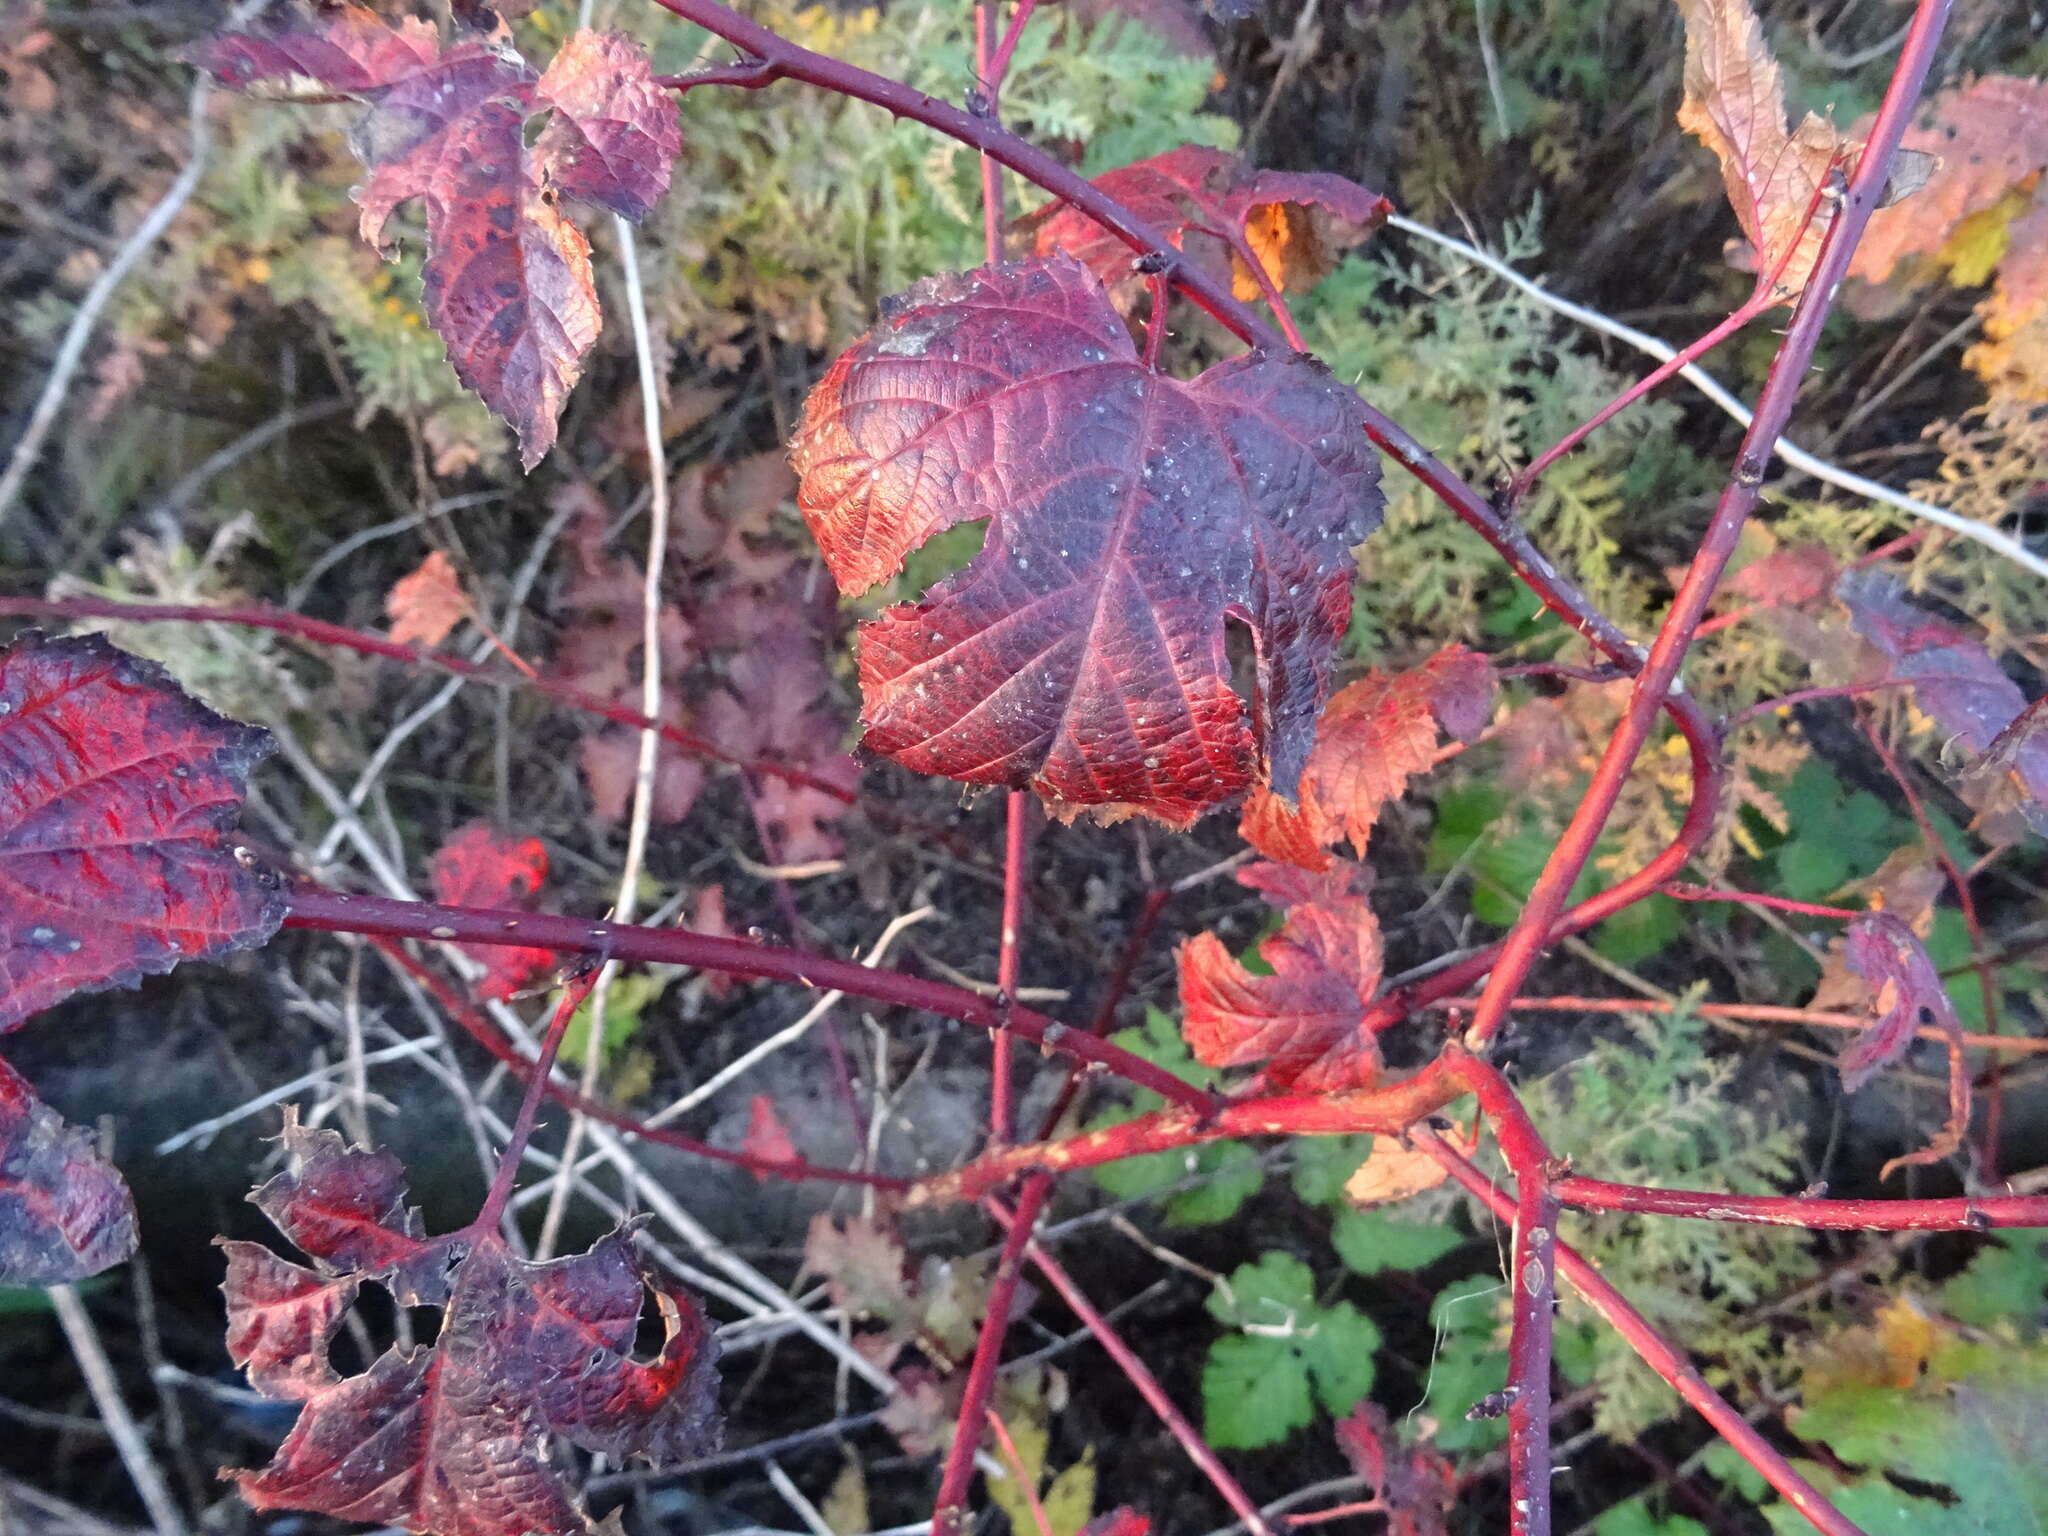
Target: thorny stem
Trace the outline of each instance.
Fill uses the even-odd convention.
[[[262,605],[236,607],[123,601],[86,596],[51,599],[0,595],[0,617],[23,617],[67,621],[90,618],[129,622],[215,623],[268,630],[308,642],[431,668],[490,685],[535,691],[576,709],[640,730],[653,730],[671,744],[693,754],[820,791],[845,804],[856,804],[858,796],[839,785],[776,761],[738,756],[703,738],[577,688],[542,677],[507,674],[455,654],[430,651],[367,632]]]
[[[821,1167],[800,1161],[780,1162],[763,1159],[745,1151],[720,1148],[641,1119],[548,1078],[543,1090],[549,1100],[632,1136],[706,1158],[745,1168],[754,1174],[791,1180],[845,1183],[886,1191],[908,1188],[908,1181],[863,1171]],[[515,1074],[524,1074],[533,1066],[488,1020],[434,970],[417,959],[393,939],[372,937],[370,941],[394,964],[415,980],[469,1036]]]
[[[1202,1471],[1226,1503],[1255,1536],[1270,1536],[1270,1530],[1254,1503],[1152,1373],[1065,1270],[1041,1245],[1033,1243],[1027,1252],[1032,1263],[1085,1326],[1175,1438],[1192,1464]],[[1011,1226],[1016,1218],[994,1200],[986,1204],[999,1221]]]
[[[998,1000],[1005,1010],[1018,991],[1024,896],[1029,860],[1029,836],[1032,796],[1028,790],[1011,790],[1006,797],[1004,881],[996,988]],[[992,1038],[991,1144],[1007,1144],[1014,1136],[1013,1056],[1007,1029],[999,1025]]]
[[[846,960],[736,938],[511,910],[446,906],[334,891],[303,882],[288,890],[285,927],[464,943],[529,945],[561,952],[716,970],[734,975],[788,981],[926,1011],[989,1030],[1005,1027],[1024,1039],[1098,1065],[1195,1113],[1211,1111],[1215,1098],[1141,1057],[1013,1002],[1005,1009],[968,989]]]
[[[470,1230],[487,1234],[496,1230],[517,1180],[521,1161],[537,1120],[538,1110],[562,1042],[574,1014],[593,990],[599,969],[595,968],[565,983],[531,1071],[526,1090],[491,1185]]]
[[[988,1291],[986,1313],[980,1330],[934,1508],[931,1536],[959,1536],[966,1524],[967,1501],[982,1424],[1000,1360],[1002,1344],[1008,1330],[1025,1251],[1050,1187],[1042,1181],[1033,1181],[1020,1198]]]
[[[1758,500],[1773,443],[1787,423],[1837,289],[1872,211],[1881,197],[1893,154],[1928,73],[1952,0],[1921,0],[1882,104],[1758,401],[1737,464],[1633,688],[1622,720],[1601,759],[1588,789],[1538,880],[1489,977],[1466,1036],[1475,1046],[1491,1042],[1506,1020],[1508,1005],[1550,939],[1552,925],[1603,831],[1658,712],[1673,690],[1681,666],[1746,521]]]
[[[1551,1462],[1550,1439],[1551,1367],[1554,1337],[1556,1229],[1560,1202],[1544,1166],[1517,1169],[1518,1197],[1513,1236],[1510,1281],[1512,1304],[1508,1386],[1508,1432],[1510,1527],[1513,1536],[1549,1536],[1551,1525]]]
[[[1556,1246],[1556,1267],[1602,1319],[1628,1342],[1638,1355],[1729,1442],[1736,1452],[1825,1536],[1865,1536],[1861,1529],[1842,1515],[1737,1411],[1709,1386],[1698,1370],[1573,1249],[1561,1243]],[[1432,1131],[1416,1131],[1411,1140],[1439,1162],[1462,1187],[1504,1221],[1515,1218],[1516,1201],[1498,1188],[1473,1164]]]

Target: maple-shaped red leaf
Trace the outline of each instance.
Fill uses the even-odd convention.
[[[1186,145],[1097,176],[1092,184],[1114,197],[1214,276],[1230,275],[1236,296],[1249,302],[1264,291],[1245,257],[1256,259],[1276,288],[1300,291],[1319,282],[1345,253],[1377,229],[1393,210],[1388,199],[1338,175],[1257,170],[1233,154],[1202,146]],[[1080,210],[1062,205],[1035,226],[1035,249],[1041,256],[1064,250],[1086,264],[1121,307],[1127,308],[1146,282],[1133,268],[1134,252],[1125,242]]]
[[[656,84],[645,49],[623,35],[582,30],[569,37],[536,84],[539,98],[555,110],[534,149],[552,183],[569,196],[602,206],[635,221],[645,217],[668,187],[672,164],[682,149],[679,116],[673,92]]]
[[[1848,610],[1857,633],[1884,656],[1891,676],[1910,683],[1919,708],[1976,753],[1983,754],[2026,707],[2025,696],[1979,641],[1959,627],[1912,604],[1894,578],[1877,572],[1851,571],[1837,583],[1837,594]]]
[[[28,633],[0,655],[0,1032],[73,993],[133,983],[186,961],[259,945],[277,931],[285,905],[273,879],[239,861],[223,835],[238,818],[250,769],[272,749],[269,733],[219,717],[186,695],[161,667],[122,652],[99,637],[67,639]]]
[[[1935,1025],[1959,1034],[1961,1026],[1945,987],[1920,938],[1902,920],[1887,911],[1859,914],[1847,927],[1844,943],[1845,964],[1867,984],[1876,1022],[1858,1035],[1836,1060],[1845,1089],[1853,1092],[1906,1051],[1919,1028]]]
[[[436,900],[447,905],[499,908],[528,906],[546,879],[550,860],[540,839],[502,833],[486,821],[478,820],[459,827],[437,851],[431,865],[431,881]],[[486,968],[478,990],[487,999],[506,999],[555,964],[553,951],[525,946],[465,945],[462,951]]]
[[[38,1099],[25,1081],[0,1059],[0,1286],[49,1286],[76,1282],[126,1260],[136,1247],[135,1214],[129,1191],[118,1173],[101,1157],[90,1134],[65,1122]]]
[[[473,1229],[425,1239],[404,1200],[402,1173],[387,1155],[346,1147],[332,1131],[309,1132],[288,1120],[285,1136],[289,1167],[253,1197],[313,1260],[311,1267],[288,1263],[252,1245],[230,1244],[227,1294],[230,1354],[265,1394],[303,1404],[299,1420],[265,1469],[232,1474],[254,1508],[303,1510],[449,1536],[566,1536],[589,1529],[548,1453],[548,1435],[617,1458],[638,1455],[660,1463],[689,1459],[716,1446],[714,1340],[695,1302],[643,1265],[626,1231],[610,1233],[584,1254],[539,1264],[514,1257],[497,1232]],[[439,1299],[444,1311],[432,1346],[387,1350],[359,1375],[340,1377],[328,1356],[329,1343],[358,1286],[374,1279],[404,1305]],[[651,1294],[664,1322],[665,1342],[649,1362],[632,1354],[642,1309]]]
[[[390,213],[415,198],[425,205],[427,244],[423,283],[426,312],[461,380],[517,431],[529,470],[553,446],[557,417],[602,324],[586,237],[556,206],[564,192],[635,218],[643,216],[667,185],[669,161],[680,144],[675,101],[656,87],[643,50],[626,38],[577,33],[544,77],[496,37],[466,36],[446,47],[417,21],[391,27],[361,6],[344,5],[318,25],[222,37],[200,53],[203,64],[222,82],[239,90],[261,82],[305,79],[368,104],[350,142],[370,174],[357,192],[363,238],[380,248]],[[539,110],[554,114],[531,151],[526,144],[525,123]]]
[[[1356,854],[1363,856],[1383,805],[1404,793],[1409,779],[1434,764],[1440,731],[1467,741],[1486,725],[1494,691],[1493,671],[1485,658],[1455,643],[1416,667],[1401,673],[1372,672],[1336,693],[1325,708],[1295,804],[1266,789],[1257,788],[1247,800],[1239,828],[1246,841],[1267,857],[1321,870],[1330,867],[1326,846],[1347,838]]]
[[[1259,779],[1291,791],[1308,756],[1335,646],[1349,618],[1353,547],[1380,521],[1378,471],[1357,397],[1306,355],[1253,352],[1184,382],[1147,370],[1097,280],[1063,255],[933,279],[889,304],[881,325],[839,359],[811,396],[793,448],[803,510],[843,593],[859,593],[895,572],[906,553],[949,525],[987,519],[985,546],[965,570],[862,628],[860,666],[868,749],[918,771],[1038,791],[1062,817],[1091,806],[1110,816],[1139,811],[1178,827]],[[1257,648],[1251,709],[1233,691],[1227,621],[1245,624]]]
[[[1314,882],[1278,866],[1253,864],[1240,877],[1290,903],[1281,929],[1261,942],[1259,953],[1272,974],[1256,975],[1246,969],[1213,933],[1200,933],[1181,947],[1178,955],[1185,1036],[1196,1057],[1208,1066],[1233,1067],[1265,1062],[1265,1076],[1276,1089],[1331,1093],[1370,1085],[1379,1076],[1380,1058],[1375,1037],[1361,1028],[1364,1012],[1382,976],[1382,950],[1377,920],[1363,895],[1326,875]]]

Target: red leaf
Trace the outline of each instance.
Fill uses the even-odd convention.
[[[1454,737],[1470,740],[1486,723],[1494,691],[1493,670],[1484,658],[1455,643],[1406,673],[1391,674],[1375,671],[1337,693],[1326,706],[1296,805],[1264,788],[1255,789],[1245,805],[1240,830],[1246,841],[1265,856],[1320,870],[1330,867],[1325,847],[1345,838],[1362,857],[1383,806],[1404,793],[1408,780],[1436,762],[1440,726]]]
[[[742,1140],[742,1150],[752,1157],[768,1163],[792,1163],[797,1161],[797,1151],[775,1109],[772,1098],[766,1095],[756,1095],[751,1098],[749,1126]],[[756,1170],[757,1180],[767,1176]]]
[[[386,598],[385,613],[393,622],[389,637],[396,643],[436,647],[471,613],[471,606],[447,553],[436,549],[412,572],[395,583]]]
[[[91,1135],[67,1124],[36,1097],[26,1081],[0,1060],[0,1286],[48,1286],[76,1282],[126,1260],[137,1246],[132,1198],[120,1175],[100,1156]]]
[[[1836,1061],[1845,1089],[1853,1092],[1905,1053],[1919,1027],[1937,1025],[1960,1033],[1961,1026],[1940,977],[1920,939],[1897,916],[1883,911],[1859,914],[1847,927],[1844,950],[1845,963],[1868,985],[1877,1023],[1857,1036]]]
[[[1266,1061],[1265,1074],[1275,1089],[1330,1093],[1370,1085],[1378,1076],[1380,1061],[1376,1040],[1359,1027],[1383,971],[1379,925],[1365,899],[1330,882],[1312,892],[1300,875],[1255,863],[1240,876],[1254,885],[1270,877],[1294,901],[1279,932],[1261,941],[1260,954],[1272,975],[1249,973],[1213,933],[1201,933],[1180,948],[1179,959],[1185,1035],[1196,1057],[1210,1067],[1236,1067]]]
[[[527,907],[547,877],[548,855],[540,839],[503,834],[481,819],[458,828],[434,855],[430,877],[436,900],[447,905],[487,907]],[[487,999],[506,999],[554,964],[555,954],[546,949],[493,945],[464,945],[461,950],[486,968],[479,992]]]
[[[803,510],[843,593],[861,592],[894,572],[909,551],[952,524],[987,519],[986,547],[964,571],[863,627],[860,663],[869,749],[919,771],[1038,791],[1062,817],[1092,807],[1111,817],[1139,811],[1179,827],[1259,778],[1292,789],[1308,756],[1332,654],[1349,616],[1353,547],[1379,522],[1378,472],[1357,398],[1306,355],[1251,353],[1186,383],[1146,370],[1099,284],[1070,258],[1059,256],[934,279],[891,303],[880,326],[839,360],[811,396],[793,449]],[[1225,621],[1245,623],[1258,647],[1252,719],[1232,688]]]
[[[1819,544],[1786,544],[1743,567],[1726,581],[1724,591],[1753,602],[1795,606],[1816,600],[1833,589],[1839,568],[1835,558]]]
[[[381,248],[385,223],[397,207],[417,197],[425,203],[428,249],[423,271],[425,308],[460,378],[519,433],[523,462],[530,470],[554,443],[557,418],[602,322],[585,237],[555,206],[563,192],[637,218],[666,187],[669,161],[680,145],[675,106],[655,85],[643,50],[625,38],[578,33],[539,80],[526,60],[496,40],[468,36],[443,50],[431,29],[412,21],[394,29],[352,4],[316,28],[291,27],[219,38],[201,55],[207,68],[229,87],[303,77],[368,104],[350,142],[371,174],[357,191],[363,238]],[[527,118],[549,107],[554,115],[531,153],[524,142]]]
[[[1128,1506],[1121,1506],[1093,1519],[1082,1529],[1082,1536],[1150,1536],[1150,1518]]]
[[[2048,836],[2048,696],[2027,706],[1993,741],[1980,759],[1970,767],[1962,786],[1966,797],[1986,824],[2002,819],[2005,813],[2014,812],[2037,834]]]
[[[304,1403],[298,1422],[264,1470],[232,1474],[253,1508],[301,1510],[455,1536],[566,1536],[589,1529],[549,1455],[548,1435],[618,1458],[640,1455],[661,1464],[689,1459],[717,1445],[715,1341],[694,1302],[643,1265],[625,1231],[610,1233],[583,1255],[537,1264],[515,1258],[495,1232],[468,1231],[425,1240],[403,1198],[402,1175],[388,1155],[346,1148],[332,1132],[306,1132],[291,1121],[285,1135],[292,1166],[254,1198],[314,1260],[312,1269],[287,1263],[250,1244],[229,1245],[229,1352],[265,1395]],[[433,1346],[387,1350],[360,1375],[339,1377],[328,1358],[328,1343],[357,1286],[371,1278],[386,1284],[404,1306],[435,1298],[446,1304]],[[665,1342],[651,1362],[631,1354],[644,1301],[651,1293],[665,1323]],[[441,1278],[423,1294],[419,1275]]]
[[[1457,1490],[1450,1461],[1424,1444],[1404,1444],[1382,1409],[1369,1401],[1360,1404],[1335,1427],[1339,1448],[1373,1492],[1384,1512],[1386,1536],[1443,1536]]]
[[[78,991],[134,984],[141,975],[165,973],[181,961],[261,945],[278,929],[285,907],[273,880],[239,862],[222,835],[237,820],[250,768],[272,749],[267,732],[224,719],[185,695],[162,669],[118,650],[99,637],[57,639],[30,632],[0,655],[0,962],[0,1031]]]
[[[1257,278],[1231,241],[1240,241],[1257,258],[1276,287],[1286,290],[1308,289],[1325,277],[1345,251],[1363,241],[1393,211],[1389,200],[1339,175],[1256,170],[1231,153],[1188,144],[1101,175],[1092,183],[1124,204],[1208,272],[1231,276],[1236,297],[1249,301],[1263,293]],[[1062,205],[1036,228],[1035,249],[1041,256],[1064,250],[1087,266],[1121,306],[1127,307],[1145,282],[1133,269],[1132,248],[1085,213]]]
[[[1889,660],[1891,676],[1911,682],[1915,699],[1923,711],[1977,753],[1987,752],[1997,737],[2024,710],[2027,701],[2018,686],[2005,675],[1981,643],[1957,627],[1910,604],[1893,578],[1872,572],[1851,571],[1837,585],[1837,594],[1847,607],[1857,632]]]
[[[535,87],[540,98],[555,109],[534,150],[548,177],[566,194],[603,207],[636,221],[645,217],[668,187],[672,164],[681,150],[679,115],[674,93],[657,85],[644,48],[626,36],[582,30],[568,38]]]

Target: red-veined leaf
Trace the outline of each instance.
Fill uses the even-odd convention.
[[[471,605],[447,553],[436,549],[414,570],[394,584],[386,598],[385,613],[393,621],[389,637],[396,643],[436,647],[471,613]]]
[[[1263,287],[1233,242],[1240,242],[1280,290],[1302,290],[1322,280],[1344,254],[1378,228],[1393,210],[1388,199],[1339,175],[1255,170],[1234,154],[1188,144],[1097,176],[1093,183],[1158,230],[1208,273],[1230,276],[1236,297],[1250,302],[1262,295]],[[1126,243],[1080,210],[1060,206],[1035,227],[1035,249],[1041,256],[1064,250],[1088,267],[1120,306],[1127,308],[1145,283],[1132,269],[1134,253]]]
[[[1336,693],[1324,709],[1297,801],[1292,804],[1264,787],[1255,789],[1245,805],[1239,831],[1265,857],[1320,870],[1330,867],[1327,846],[1347,838],[1356,854],[1362,857],[1383,805],[1404,793],[1409,779],[1434,764],[1441,730],[1466,741],[1485,726],[1494,691],[1493,671],[1485,658],[1455,643],[1405,673],[1372,672]]]
[[[1905,1053],[1919,1028],[1932,1025],[1960,1032],[1961,1026],[1939,975],[1918,936],[1898,917],[1887,911],[1859,914],[1847,927],[1844,944],[1845,963],[1867,986],[1876,1023],[1857,1035],[1836,1061],[1845,1088],[1853,1092]]]
[[[555,111],[534,149],[549,179],[567,195],[598,205],[637,221],[650,212],[669,185],[672,165],[682,146],[675,94],[656,84],[645,50],[636,41],[620,35],[581,30],[566,41],[537,83],[537,95]]]
[[[187,961],[260,945],[276,931],[285,907],[274,879],[239,860],[223,835],[238,818],[250,769],[272,749],[267,732],[220,717],[188,697],[160,667],[117,650],[100,637],[64,639],[29,633],[0,654],[0,900],[0,1031],[76,992],[129,984]]]
[[[548,1452],[549,1435],[616,1458],[639,1455],[661,1464],[684,1460],[716,1447],[714,1339],[694,1302],[643,1264],[625,1231],[610,1233],[584,1254],[540,1264],[517,1259],[494,1231],[425,1239],[404,1200],[401,1172],[387,1155],[346,1148],[332,1132],[309,1132],[288,1120],[285,1138],[291,1166],[254,1197],[314,1262],[311,1268],[288,1263],[252,1245],[231,1245],[227,1295],[231,1354],[265,1395],[302,1403],[300,1418],[266,1469],[232,1474],[253,1508],[305,1510],[447,1536],[568,1536],[588,1529]],[[444,1311],[432,1346],[387,1350],[359,1375],[340,1377],[328,1357],[329,1342],[357,1287],[371,1279],[386,1285],[403,1305],[439,1299]],[[632,1355],[643,1304],[651,1293],[664,1321],[665,1341],[650,1362]]]
[[[26,1082],[0,1059],[0,1286],[47,1286],[77,1282],[125,1260],[135,1251],[136,1233],[133,1201],[119,1174],[100,1155],[89,1133],[67,1124],[36,1097]]]
[[[1308,877],[1280,866],[1253,864],[1239,877],[1291,903],[1280,931],[1262,941],[1258,950],[1271,975],[1249,973],[1213,933],[1201,933],[1182,946],[1178,955],[1185,1036],[1196,1057],[1208,1066],[1233,1067],[1265,1062],[1265,1076],[1276,1089],[1329,1093],[1369,1085],[1379,1077],[1380,1057],[1375,1038],[1361,1028],[1365,1008],[1378,985],[1383,967],[1379,927],[1366,898],[1330,876]]]
[[[1261,778],[1291,791],[1306,763],[1335,645],[1349,617],[1353,547],[1378,523],[1382,501],[1358,398],[1307,356],[1253,352],[1186,383],[1146,370],[1099,284],[1070,257],[1058,256],[934,279],[888,305],[882,325],[840,358],[810,398],[794,447],[803,510],[843,593],[859,593],[895,572],[906,553],[949,525],[987,519],[985,547],[964,571],[863,627],[860,660],[868,749],[918,771],[1038,791],[1061,817],[1090,807],[1109,817],[1139,811],[1178,827]],[[1250,715],[1232,687],[1226,621],[1247,625],[1258,650]]]
[[[447,905],[490,907],[527,907],[545,881],[550,863],[544,843],[534,837],[519,837],[500,832],[485,821],[473,821],[457,829],[435,854],[431,868],[431,881],[436,900]],[[463,951],[486,968],[478,990],[485,999],[506,999],[554,964],[554,952],[532,947],[496,945],[464,945]]]
[[[1823,190],[1853,156],[1856,145],[1830,122],[1810,113],[1790,132],[1780,73],[1749,0],[1677,0],[1686,28],[1683,98],[1678,123],[1717,155],[1730,204],[1752,247],[1758,273],[1778,273],[1774,294],[1785,300],[1795,298],[1808,281],[1833,210]]]
[[[638,218],[666,188],[669,162],[680,142],[674,102],[655,86],[643,50],[626,38],[577,33],[543,77],[497,37],[465,36],[443,49],[431,29],[412,21],[393,29],[360,6],[346,5],[318,25],[222,37],[201,52],[207,69],[238,90],[267,81],[306,79],[367,104],[350,142],[370,174],[357,192],[363,238],[381,248],[391,212],[416,198],[425,205],[427,245],[422,284],[428,319],[446,343],[456,374],[519,433],[523,463],[531,469],[554,443],[557,418],[602,323],[585,236],[556,206],[564,192]],[[532,152],[524,141],[527,119],[550,107],[554,114]]]

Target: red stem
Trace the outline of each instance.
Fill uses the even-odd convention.
[[[1661,893],[1677,900],[1696,903],[1723,903],[1743,905],[1836,921],[1853,921],[1859,914],[1852,910],[1764,894],[1718,889],[1695,884],[1673,881],[1661,887]]]
[[[517,1180],[521,1161],[536,1124],[539,1106],[547,1087],[559,1049],[574,1014],[593,989],[600,968],[590,967],[583,975],[566,982],[530,1072],[526,1089],[490,1188],[471,1229],[479,1233],[493,1232],[498,1226]]]
[[[1756,718],[1804,703],[1832,698],[1853,697],[1888,688],[1908,685],[1908,680],[1894,678],[1843,685],[1817,686],[1796,690],[1783,695],[1762,700],[1730,715],[1726,722],[1726,729],[1730,732]],[[1708,623],[1703,623],[1696,632],[1696,639],[1709,633]]]
[[[1926,78],[1952,0],[1920,0],[1875,122],[1758,401],[1738,462],[1634,686],[1622,721],[1603,754],[1591,783],[1537,882],[1494,965],[1466,1037],[1475,1044],[1491,1041],[1506,1020],[1507,1007],[1550,939],[1550,930],[1605,827],[1659,710],[1663,708],[1747,517],[1756,505],[1774,443],[1788,422],[1837,289],[1860,236],[1880,197],[1895,149]]]
[[[1653,1328],[1588,1262],[1565,1244],[1556,1245],[1556,1267],[1596,1312],[1626,1339],[1644,1361],[1706,1419],[1750,1466],[1826,1536],[1866,1536],[1863,1531],[1834,1508],[1747,1420],[1710,1387],[1695,1367]],[[1514,1220],[1517,1202],[1435,1133],[1418,1130],[1411,1139],[1443,1166],[1458,1183],[1502,1220]]]
[[[549,1078],[543,1092],[553,1102],[633,1136],[702,1157],[740,1167],[761,1176],[848,1184],[888,1191],[907,1189],[908,1181],[863,1171],[827,1168],[800,1161],[784,1162],[764,1159],[741,1150],[719,1148],[663,1127],[653,1126],[609,1104],[588,1097]],[[486,1018],[439,975],[392,939],[372,937],[370,942],[423,987],[455,1022],[494,1058],[518,1074],[532,1066]]]
[[[1685,1218],[1814,1229],[1884,1231],[1940,1231],[2048,1227],[2048,1195],[1922,1199],[1840,1199],[1733,1195],[1711,1191],[1652,1189],[1570,1176],[1557,1182],[1557,1191],[1564,1204],[1580,1209],[1624,1211]]]
[[[969,990],[847,960],[742,939],[509,910],[446,906],[335,892],[303,882],[290,887],[285,927],[464,943],[528,945],[566,953],[712,969],[735,975],[795,982],[934,1013],[989,1030],[1005,1027],[1027,1040],[1101,1066],[1180,1105],[1207,1112],[1215,1099],[1147,1060],[1037,1012],[1013,1004],[1005,1009]]]
[[[856,804],[858,797],[840,785],[778,762],[735,755],[703,738],[571,686],[540,677],[504,673],[459,656],[394,642],[382,636],[262,605],[239,607],[128,602],[87,596],[62,598],[0,597],[0,617],[28,617],[63,620],[90,618],[135,622],[216,623],[269,630],[315,644],[345,649],[439,670],[490,685],[534,691],[584,712],[641,730],[653,729],[668,743],[694,754],[817,790],[845,804]]]
[[[992,9],[995,0],[978,0],[973,11],[977,67],[986,114],[992,120],[999,121],[1001,78],[996,69]],[[985,260],[992,265],[1002,259],[1003,231],[1006,221],[1004,208],[1005,196],[1000,165],[984,151],[979,161],[982,190]]]
[[[986,78],[990,83],[990,95],[994,97],[1005,79],[1024,29],[1036,9],[1037,0],[1017,0],[1013,7],[1010,21],[998,47]]]
[[[1062,1267],[1041,1245],[1033,1243],[1028,1250],[1029,1259],[1093,1336],[1180,1445],[1189,1459],[1211,1482],[1225,1502],[1255,1536],[1265,1536],[1269,1529],[1255,1504],[1189,1420],[1174,1403],[1154,1375]],[[1014,1216],[993,1199],[985,1204],[998,1220],[1014,1230]]]
[[[959,1536],[966,1524],[967,1502],[984,1415],[993,1387],[1021,1271],[1024,1254],[1050,1186],[1035,1180],[1022,1194],[988,1291],[987,1307],[976,1345],[934,1509],[931,1536]]]
[[[1029,791],[1011,790],[1006,797],[1006,821],[1004,883],[997,977],[998,1002],[1006,1010],[1015,998],[1019,982],[1020,946],[1024,894],[1028,871],[1028,839],[1032,798]],[[998,1026],[992,1038],[991,1140],[996,1146],[1010,1142],[1014,1135],[1013,1057],[1008,1030]]]
[[[1542,1166],[1517,1171],[1519,1195],[1515,1218],[1510,1282],[1513,1298],[1509,1361],[1508,1451],[1511,1536],[1549,1536],[1551,1525],[1551,1458],[1550,1437],[1551,1371],[1555,1315],[1555,1268],[1558,1197]]]

